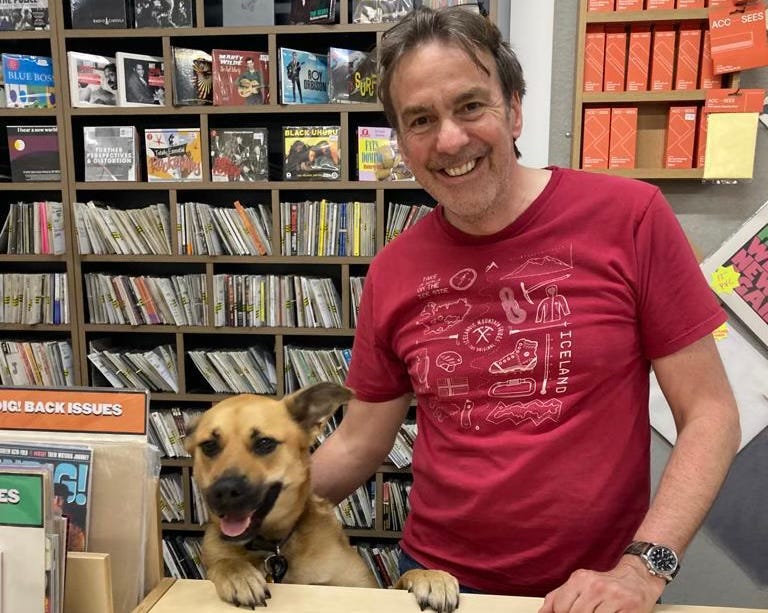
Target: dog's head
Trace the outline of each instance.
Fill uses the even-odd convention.
[[[338,406],[352,398],[352,392],[345,387],[331,383],[321,383],[303,389],[280,400],[261,396],[244,394],[225,399],[206,411],[189,430],[185,442],[186,449],[192,454],[194,475],[211,512],[211,520],[219,525],[222,538],[237,543],[246,543],[258,535],[266,537],[290,528],[299,517],[310,494],[309,449],[321,427]]]

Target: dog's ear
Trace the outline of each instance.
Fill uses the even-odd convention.
[[[292,418],[305,430],[309,432],[323,424],[339,406],[352,398],[354,394],[349,388],[330,382],[323,382],[302,389],[284,398],[284,402]]]
[[[196,416],[186,427],[186,431],[183,440],[183,445],[187,452],[194,456],[194,452],[196,440],[194,435],[198,424],[202,416]]]

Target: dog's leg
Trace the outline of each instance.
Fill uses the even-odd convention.
[[[203,547],[203,563],[206,569],[207,576],[214,584],[218,594],[221,599],[234,605],[253,609],[259,606],[266,606],[266,599],[271,597],[264,575],[251,561],[242,546],[222,542],[218,535],[218,529],[211,525],[206,531]]]
[[[439,613],[452,613],[459,605],[459,585],[457,579],[447,572],[439,570],[428,570],[416,569],[405,572],[396,584],[394,589],[404,589],[414,594],[418,604],[422,610],[428,607]]]

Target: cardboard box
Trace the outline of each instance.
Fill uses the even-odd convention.
[[[700,110],[699,112],[696,141],[696,151],[695,168],[704,168],[706,146],[707,122],[708,114]]]
[[[647,0],[646,5],[646,10],[667,10],[675,8],[675,0]]]
[[[633,25],[630,31],[627,69],[626,80],[626,91],[647,91],[648,85],[651,42],[651,32],[649,26],[641,25]]]
[[[667,91],[672,89],[675,51],[676,43],[676,33],[673,25],[661,24],[654,25],[651,57],[650,88],[651,91]]]
[[[611,108],[585,108],[582,137],[582,169],[608,169]]]
[[[639,11],[643,10],[644,6],[644,0],[616,0],[615,7],[616,12],[628,11]]]
[[[671,106],[669,110],[664,163],[665,168],[674,168],[679,169],[692,168],[696,132],[697,106]]]
[[[701,47],[702,32],[698,23],[690,22],[685,22],[680,24],[677,46],[677,55],[675,75],[675,90],[688,90],[697,89]]]
[[[721,87],[722,83],[722,77],[714,74],[714,66],[711,54],[711,37],[709,29],[703,31],[702,44],[702,51],[700,63],[700,71],[698,85],[699,89],[716,89]]]
[[[614,0],[588,0],[587,11],[592,12],[612,12],[614,9]]]
[[[596,25],[588,25],[586,30],[584,60],[583,83],[583,91],[588,92],[602,92],[605,56],[605,30],[604,26]]]
[[[605,36],[605,54],[603,91],[608,92],[624,92],[625,86],[627,51],[627,34],[624,26],[607,26]]]
[[[638,107],[613,107],[611,111],[609,157],[608,168],[635,168],[636,155]]]

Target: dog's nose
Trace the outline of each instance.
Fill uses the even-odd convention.
[[[235,508],[239,506],[248,494],[248,484],[245,476],[228,476],[218,480],[208,489],[207,496],[209,505],[215,509],[223,510]]]

